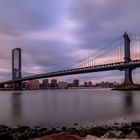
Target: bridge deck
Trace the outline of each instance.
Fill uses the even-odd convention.
[[[129,67],[133,68],[133,69],[137,67],[140,67],[140,60],[134,60],[128,63],[122,62],[120,62],[107,64],[92,66],[80,68],[71,69],[59,71],[52,72],[41,74],[39,74],[31,76],[23,77],[19,79],[13,80],[3,81],[5,82],[0,82],[0,85],[6,84],[19,82],[31,80],[36,79],[47,78],[61,76],[69,75],[80,74],[84,73],[97,72],[102,71],[117,70],[122,70]]]

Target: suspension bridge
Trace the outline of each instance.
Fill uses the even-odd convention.
[[[17,90],[18,89],[22,89],[22,82],[25,81],[36,79],[47,78],[61,76],[78,74],[96,72],[104,71],[117,70],[124,71],[124,81],[123,86],[130,86],[134,85],[132,78],[132,70],[138,67],[140,67],[140,35],[131,34],[127,34],[126,31],[124,34],[108,45],[104,47],[100,48],[93,53],[87,57],[71,65],[61,68],[61,70],[54,71],[45,73],[22,77],[21,64],[21,49],[19,48],[13,49],[12,54],[12,79],[0,82],[0,88],[4,88],[6,84],[12,84],[13,88],[13,89]]]

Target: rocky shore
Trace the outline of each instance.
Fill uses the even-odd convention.
[[[91,140],[99,138],[103,139],[104,138],[119,138],[136,139],[140,138],[140,122],[133,122],[130,124],[120,124],[116,123],[112,126],[108,126],[106,125],[101,127],[101,126],[94,127],[90,128],[81,128],[75,127],[69,128],[63,127],[58,129],[54,128],[50,129],[51,128],[46,128],[36,127],[32,128],[28,126],[17,126],[12,128],[4,125],[0,125],[0,140]]]

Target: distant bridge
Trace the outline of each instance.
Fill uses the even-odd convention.
[[[103,71],[116,70],[125,71],[124,82],[123,84],[126,86],[129,85],[133,85],[132,74],[132,70],[138,67],[140,67],[140,45],[138,44],[140,37],[139,35],[131,35],[129,36],[126,32],[123,36],[116,40],[108,46],[105,47],[100,49],[92,54],[86,58],[69,67],[62,70],[51,72],[29,76],[23,77],[21,75],[21,50],[22,49],[18,48],[13,49],[12,54],[12,78],[13,79],[1,82],[0,81],[0,85],[1,89],[3,87],[4,89],[4,85],[9,84],[13,84],[13,88],[16,89],[21,89],[22,87],[22,82],[25,81],[36,79],[47,78],[61,76],[78,74],[96,72]],[[130,55],[131,53],[132,51],[132,55]],[[132,43],[131,41],[132,38]]]

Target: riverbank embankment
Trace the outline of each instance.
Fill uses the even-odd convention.
[[[103,126],[99,126],[90,128],[82,128],[74,127],[70,128],[64,127],[58,129],[56,128],[42,128],[38,126],[32,128],[28,126],[17,126],[12,128],[4,125],[0,125],[0,140],[88,140],[99,139],[110,138],[129,139],[140,139],[140,122],[133,122],[130,124],[120,124],[116,123],[112,126],[106,126],[108,125]]]

